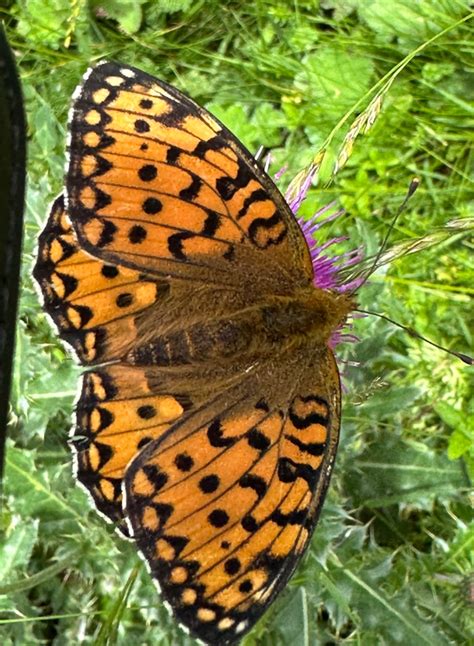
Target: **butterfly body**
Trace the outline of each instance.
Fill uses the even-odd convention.
[[[132,67],[105,62],[90,70],[76,92],[71,113],[69,159],[64,195],[56,199],[41,237],[34,274],[43,292],[45,309],[87,370],[83,375],[71,440],[77,479],[87,489],[98,511],[136,542],[173,613],[194,635],[209,644],[234,644],[248,631],[286,584],[309,543],[327,490],[337,447],[340,417],[340,379],[329,341],[353,307],[352,297],[314,286],[311,255],[301,230],[277,188],[248,152],[223,125],[179,91]]]
[[[215,311],[201,293],[199,306],[202,314],[182,318],[178,329],[154,337],[153,320],[148,320],[141,326],[140,339],[144,340],[126,355],[126,361],[134,365],[152,365],[161,366],[223,363],[247,357],[249,361],[279,353],[287,347],[296,347],[307,342],[307,338],[314,338],[324,347],[333,331],[342,323],[353,306],[351,298],[310,286],[302,289],[294,296],[262,296],[262,302],[242,303],[241,308],[227,314],[221,310],[217,316],[208,314]]]

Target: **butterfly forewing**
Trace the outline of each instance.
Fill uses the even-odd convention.
[[[47,224],[39,239],[38,256],[33,273],[41,288],[45,310],[52,318],[62,339],[71,345],[82,363],[88,364],[120,358],[136,341],[135,322],[139,314],[162,299],[166,283],[125,267],[108,264],[95,258],[80,248],[68,214],[65,209],[63,196],[59,196],[53,203]]]
[[[215,119],[175,89],[138,70],[104,62],[90,71],[78,93],[72,110],[69,171],[67,177],[68,207],[83,247],[102,258],[150,272],[230,285],[253,284],[257,272],[261,288],[283,290],[311,281],[312,267],[307,246],[294,243],[302,236],[280,193],[239,142]],[[236,271],[242,262],[246,262],[246,274]]]

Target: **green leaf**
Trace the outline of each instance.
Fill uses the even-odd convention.
[[[69,505],[54,485],[59,475],[59,471],[55,470],[41,472],[35,462],[35,452],[10,447],[7,451],[5,478],[6,483],[5,492],[7,500],[14,511],[22,514],[23,517],[37,518],[46,517],[49,522],[66,517],[82,520],[83,516]]]
[[[123,588],[117,596],[115,601],[105,616],[95,642],[95,646],[104,646],[116,642],[119,625],[127,606],[127,602],[138,575],[139,567],[138,564],[131,572]]]
[[[344,570],[340,577],[349,580],[351,586],[350,601],[352,609],[356,608],[365,628],[369,632],[369,636],[366,643],[378,644],[382,643],[393,644],[411,644],[431,646],[446,646],[450,643],[442,634],[426,624],[424,620],[416,615],[410,606],[410,598],[408,592],[403,592],[396,598],[389,596],[383,588],[383,579],[379,573],[375,575],[368,572],[363,573],[355,573],[349,570]],[[370,639],[370,630],[377,636],[375,642]]]
[[[465,413],[456,409],[445,402],[438,402],[435,406],[435,410],[446,424],[454,430],[449,439],[448,450],[448,457],[453,460],[463,456],[469,452],[474,458],[474,414],[471,412]]]
[[[21,571],[25,569],[29,562],[31,554],[38,537],[38,527],[39,521],[36,519],[31,520],[28,524],[19,522],[20,518],[16,517],[15,521],[20,524],[13,525],[7,532],[3,542],[0,545],[0,573],[2,582],[5,582],[17,576],[17,571]]]
[[[23,6],[23,10],[20,15],[17,27],[18,34],[28,38],[29,43],[40,45],[48,45],[54,48],[59,48],[60,44],[64,41],[67,31],[67,22],[71,12],[71,5],[69,0],[24,0]]]
[[[10,594],[33,588],[62,572],[74,561],[74,555],[70,554],[66,558],[45,568],[39,572],[21,579],[14,580],[12,583],[0,586],[0,595]]]
[[[374,393],[364,405],[364,413],[369,415],[376,410],[382,410],[384,416],[388,417],[401,412],[414,405],[420,394],[419,388],[412,386],[394,387],[388,386]]]
[[[474,446],[474,434],[471,430],[470,436],[461,430],[458,430],[453,432],[449,439],[448,450],[448,455],[449,459],[454,460],[461,457],[469,451],[472,451]]]
[[[92,6],[97,16],[102,16],[116,21],[121,29],[126,33],[131,34],[135,33],[139,30],[143,17],[142,6],[147,0],[93,0]]]
[[[189,9],[193,1],[194,0],[153,0],[157,10],[164,13],[174,13],[180,11],[185,11]]]
[[[332,16],[335,21],[338,21],[344,19],[354,11],[360,3],[359,0],[321,0],[321,7],[332,12]]]
[[[445,497],[468,485],[461,463],[452,463],[446,456],[438,454],[421,444],[411,441],[404,441],[394,434],[382,431],[371,437],[372,441],[356,456],[352,457],[345,465],[343,478],[345,483],[345,489],[352,492],[354,504],[371,508],[398,503],[414,503],[428,509],[435,496]]]
[[[373,73],[373,64],[369,58],[355,54],[343,49],[329,47],[322,50],[308,55],[303,62],[302,71],[295,77],[295,86],[301,94],[304,101],[310,103],[315,113],[323,113],[326,119],[334,120],[342,115],[360,99],[368,87]],[[311,127],[316,127],[318,123],[307,123]]]
[[[304,588],[299,588],[285,605],[284,609],[279,614],[279,618],[280,630],[283,636],[283,643],[288,644],[292,644],[295,646],[310,646],[311,642],[308,615],[309,612],[307,594]]]
[[[255,153],[261,144],[258,140],[259,139],[257,129],[249,117],[248,110],[241,104],[235,104],[231,106],[226,106],[213,102],[208,107],[209,111],[227,126],[245,146]]]
[[[410,0],[391,0],[390,4],[384,0],[371,0],[371,2],[359,2],[357,9],[360,19],[368,24],[374,33],[376,39],[381,40],[399,37],[411,45],[427,39],[469,11],[468,3],[456,0],[419,0],[415,3]]]
[[[468,420],[464,414],[445,402],[437,402],[434,406],[435,410],[441,418],[443,422],[455,430],[467,424]]]

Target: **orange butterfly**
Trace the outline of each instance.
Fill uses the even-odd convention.
[[[327,490],[337,445],[340,420],[340,379],[329,341],[354,306],[350,295],[316,286],[312,258],[305,236],[277,188],[248,152],[222,124],[179,91],[134,68],[106,62],[89,71],[74,97],[70,127],[69,163],[64,194],[57,199],[41,237],[34,274],[43,291],[45,311],[53,318],[62,339],[71,344],[82,364],[90,367],[83,376],[72,439],[77,477],[91,495],[98,511],[114,522],[123,534],[132,536],[178,621],[206,644],[235,644],[253,625],[286,584],[309,543]]]

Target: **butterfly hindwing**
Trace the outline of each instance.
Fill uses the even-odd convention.
[[[121,532],[127,535],[128,531],[123,515],[122,498],[122,481],[129,462],[150,442],[162,436],[172,423],[182,416],[192,405],[189,397],[173,388],[175,395],[170,395],[166,387],[160,388],[144,368],[117,364],[110,366],[104,366],[88,371],[83,375],[81,391],[76,407],[76,422],[70,442],[74,450],[75,473],[78,480],[91,496],[98,511],[117,525]]]
[[[122,534],[129,535],[124,513],[122,493],[124,476],[130,462],[149,443],[164,436],[173,423],[203,404],[209,396],[210,374],[204,369],[198,371],[186,368],[172,369],[129,365],[122,363],[99,366],[84,373],[76,407],[75,424],[71,432],[70,443],[74,453],[74,469],[77,480],[86,490],[100,513],[115,524]],[[228,377],[219,378],[214,369],[212,382],[215,387],[226,388]]]
[[[182,423],[178,421],[162,439],[150,443],[129,467],[125,478],[126,508],[136,542],[147,560],[164,596],[181,622],[206,643],[232,644],[247,632],[286,583],[307,546],[324,498],[337,445],[339,418],[339,386],[337,370],[331,353],[317,348],[306,348],[282,359],[283,365],[273,363],[264,365],[249,374],[235,390],[231,388],[209,399]],[[286,370],[295,371],[295,381],[288,390]],[[318,375],[321,368],[330,377],[323,382]]]
[[[195,280],[232,285],[252,282],[259,271],[261,287],[267,284],[283,291],[302,283],[308,284],[312,277],[312,265],[306,246],[299,244],[301,233],[283,198],[267,175],[262,172],[251,156],[229,131],[213,117],[177,90],[136,69],[112,63],[102,63],[88,72],[76,95],[71,118],[70,162],[67,177],[68,207],[83,248],[104,259],[156,274],[191,278]],[[246,263],[248,276],[235,271],[242,261]]]

